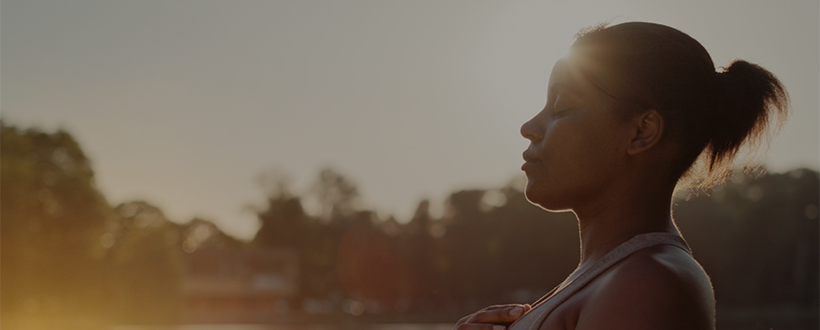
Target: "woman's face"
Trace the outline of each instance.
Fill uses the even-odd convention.
[[[617,101],[590,82],[581,72],[583,68],[581,62],[570,58],[557,61],[553,69],[550,78],[546,105],[538,114],[521,127],[521,135],[531,142],[523,156],[526,162],[522,167],[527,176],[526,196],[532,202],[553,211],[573,209],[595,201],[597,197],[612,187],[613,182],[626,160],[625,146],[630,138],[625,116],[619,112]]]

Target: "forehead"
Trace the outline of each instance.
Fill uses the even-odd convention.
[[[551,88],[558,85],[562,85],[569,88],[576,87],[577,83],[577,78],[573,74],[566,59],[562,58],[557,61],[554,65],[551,71],[550,75],[549,84]]]
[[[615,97],[606,89],[599,85],[594,76],[590,76],[588,64],[584,62],[571,55],[561,59],[555,63],[551,72],[549,83],[549,88],[554,89],[559,88],[571,91],[577,94],[588,96],[602,92],[611,97]]]
[[[590,44],[584,45],[574,45],[567,56],[563,60],[566,73],[571,76],[574,81],[585,83],[617,100],[625,100],[632,99],[634,95],[633,90],[630,86],[630,80],[628,76],[621,66],[617,65],[617,61],[612,61],[613,58],[617,56],[614,51],[602,45]]]

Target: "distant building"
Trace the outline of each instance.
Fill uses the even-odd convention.
[[[268,322],[282,319],[289,311],[288,299],[297,295],[299,287],[298,283],[299,273],[298,257],[296,253],[286,249],[230,247],[206,247],[191,251],[183,256],[184,270],[181,279],[181,292],[183,300],[182,323],[245,323]]]

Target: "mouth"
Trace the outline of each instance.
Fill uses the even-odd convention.
[[[522,155],[524,160],[529,163],[538,163],[540,162],[537,158],[533,157],[532,153],[528,148]]]
[[[540,162],[540,161],[532,156],[529,151],[525,151],[523,154],[523,158],[525,162],[521,167],[521,170],[526,172],[529,169],[541,163]]]

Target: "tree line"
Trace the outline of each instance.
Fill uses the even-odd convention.
[[[449,194],[443,215],[431,215],[429,201],[420,201],[411,221],[403,223],[361,207],[358,188],[353,181],[331,168],[321,170],[310,193],[294,194],[283,180],[274,180],[264,206],[257,211],[261,227],[251,242],[240,241],[224,234],[207,221],[198,218],[181,225],[168,220],[159,208],[142,201],[130,201],[114,206],[95,188],[92,164],[68,131],[49,133],[34,129],[24,129],[2,123],[0,206],[0,308],[2,327],[16,328],[35,323],[47,327],[58,321],[62,328],[87,328],[112,323],[177,323],[181,306],[179,286],[184,254],[198,247],[245,249],[281,248],[297,253],[299,265],[298,293],[286,299],[292,313],[318,318],[351,315],[350,301],[362,307],[353,314],[384,320],[454,320],[465,313],[490,304],[532,301],[559,283],[578,264],[578,225],[571,213],[548,213],[530,204],[523,196],[520,179],[493,189],[466,189]],[[820,181],[816,170],[796,169],[785,173],[749,175],[739,174],[725,184],[698,196],[682,194],[673,205],[675,219],[697,258],[709,274],[715,287],[719,320],[750,310],[781,308],[791,311],[818,310],[820,255],[818,216]],[[308,197],[317,201],[321,211],[310,215],[302,205]],[[208,235],[199,235],[203,223],[212,228]]]

